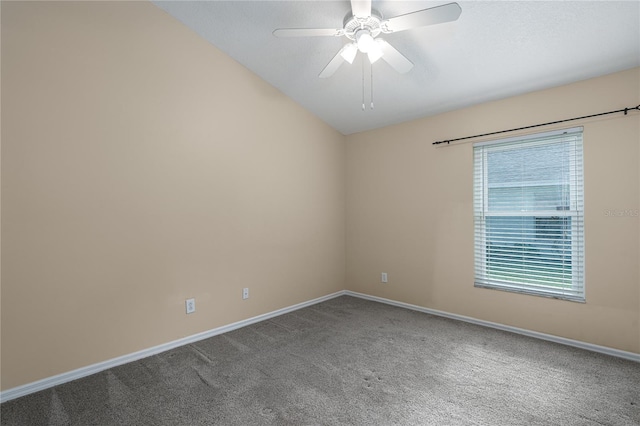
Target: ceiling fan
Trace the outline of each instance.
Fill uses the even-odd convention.
[[[400,73],[406,73],[413,67],[413,63],[401,53],[382,38],[376,38],[382,33],[386,34],[457,20],[461,13],[461,8],[456,2],[425,9],[386,19],[377,11],[371,7],[371,0],[351,0],[351,12],[346,15],[343,22],[343,28],[337,29],[293,28],[276,29],[272,34],[277,37],[331,36],[338,37],[345,36],[350,42],[344,45],[319,74],[319,78],[327,78],[334,74],[341,64],[345,61],[352,64],[358,52],[366,53],[371,64],[381,58]]]

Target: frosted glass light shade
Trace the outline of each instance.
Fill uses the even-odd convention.
[[[341,55],[344,60],[350,64],[352,64],[354,60],[358,50],[356,43],[351,43],[349,44],[344,46],[341,51]]]

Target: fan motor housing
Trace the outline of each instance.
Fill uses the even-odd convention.
[[[356,41],[356,33],[360,30],[365,29],[369,31],[370,35],[374,38],[382,32],[381,21],[382,23],[382,15],[376,10],[372,9],[370,16],[363,18],[355,17],[351,12],[346,15],[343,22],[343,25],[345,36],[351,40]]]

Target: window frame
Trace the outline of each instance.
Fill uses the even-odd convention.
[[[478,288],[486,288],[579,302],[586,302],[584,267],[584,194],[583,127],[573,128],[477,143],[473,147],[473,157],[474,170],[473,174],[474,234],[474,286]],[[519,283],[516,277],[512,281],[493,278],[489,277],[489,237],[487,233],[487,218],[502,217],[530,217],[533,221],[533,231],[537,233],[537,218],[550,218],[557,217],[563,222],[571,222],[571,285],[559,287],[541,282],[535,284],[527,281],[523,276]],[[565,206],[557,206],[556,210],[524,210],[516,211],[516,204],[509,210],[489,211],[489,186],[488,153],[500,150],[513,150],[529,148],[535,146],[553,145],[559,142],[569,144],[569,182],[562,180],[555,181],[550,185],[567,185],[569,189],[569,208],[559,208]],[[536,186],[534,181],[521,181],[519,187]],[[521,267],[526,272],[527,267]],[[523,237],[525,244],[527,239]]]

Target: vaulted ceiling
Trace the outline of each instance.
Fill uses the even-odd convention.
[[[458,20],[379,36],[386,40],[415,65],[402,75],[383,60],[370,64],[365,54],[359,53],[352,65],[344,61],[330,78],[318,78],[319,74],[348,40],[345,36],[277,38],[272,33],[277,28],[342,28],[344,18],[352,10],[350,1],[156,1],[155,4],[342,133],[349,134],[423,117],[479,103],[551,87],[640,66],[640,1],[458,1],[462,11]],[[450,3],[446,1],[373,1],[372,6],[384,19]]]

